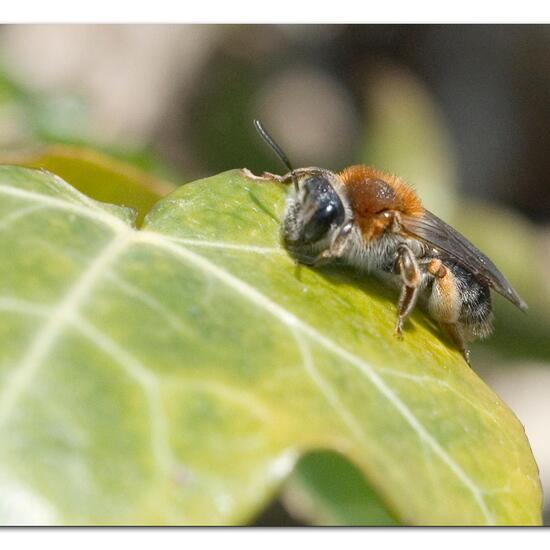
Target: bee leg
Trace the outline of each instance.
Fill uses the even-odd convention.
[[[351,222],[348,222],[337,234],[330,247],[322,252],[313,260],[312,265],[317,266],[323,265],[329,262],[333,259],[341,256],[346,244],[346,239],[350,233],[353,226]]]
[[[290,182],[288,174],[282,176],[270,173],[265,171],[259,176],[254,174],[247,168],[242,168],[241,171],[242,175],[247,178],[256,181],[264,182],[267,181],[275,181],[279,183],[286,183]]]
[[[397,306],[398,314],[395,326],[395,334],[401,338],[402,334],[403,324],[406,318],[414,308],[418,297],[418,292],[421,279],[420,271],[415,256],[407,245],[400,245],[398,249],[398,255],[396,265],[402,281],[401,291]]]
[[[470,352],[466,344],[466,343],[460,323],[446,323],[440,322],[439,325],[441,329],[453,342],[459,349],[468,365],[471,367],[470,358]]]
[[[463,331],[462,326],[458,321],[461,307],[461,302],[455,278],[439,259],[433,259],[427,265],[427,270],[434,278],[432,293],[429,299],[429,310],[433,318],[437,320],[442,331],[459,349],[467,363],[471,366],[469,359],[470,354]]]
[[[402,338],[403,325],[406,317],[410,314],[416,303],[418,292],[418,287],[409,287],[402,284],[400,296],[398,302],[398,315],[394,330],[397,337]]]

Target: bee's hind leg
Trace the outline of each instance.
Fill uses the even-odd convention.
[[[399,298],[397,306],[398,314],[395,326],[395,334],[401,339],[402,333],[404,321],[414,308],[418,297],[419,286],[421,281],[421,276],[417,261],[413,253],[407,245],[400,245],[398,249],[398,256],[396,262],[396,267],[401,278],[402,284]]]
[[[463,328],[459,320],[460,311],[462,303],[460,297],[456,279],[450,270],[438,259],[433,259],[427,265],[427,270],[434,278],[431,295],[428,302],[430,314],[437,320],[442,331],[458,348],[466,361],[470,365],[470,353],[466,341]]]
[[[440,322],[439,325],[441,329],[452,341],[458,348],[462,354],[465,360],[471,368],[470,357],[470,352],[466,344],[466,342],[461,325],[458,323],[448,323]]]

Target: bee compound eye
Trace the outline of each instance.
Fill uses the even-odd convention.
[[[336,203],[331,201],[320,206],[313,214],[304,226],[303,237],[304,242],[310,243],[318,241],[326,236],[334,222],[339,218],[341,206],[341,203]]]

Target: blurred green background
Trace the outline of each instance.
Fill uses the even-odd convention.
[[[527,317],[495,296],[496,333],[490,340],[473,346],[473,367],[513,409],[524,424],[540,469],[544,492],[550,496],[550,446],[546,425],[550,412],[550,211],[550,131],[550,26],[423,25],[257,25],[5,25],[0,27],[0,162],[20,161],[55,167],[52,156],[62,157],[69,149],[41,149],[56,144],[97,149],[159,177],[179,184],[235,167],[247,167],[256,172],[282,170],[277,160],[253,131],[252,118],[261,117],[296,166],[315,165],[337,170],[352,163],[366,162],[403,177],[416,187],[427,207],[457,227],[492,258],[531,306]],[[275,502],[257,521],[261,524],[288,524],[309,519],[296,498],[287,495],[286,508]],[[550,524],[550,500],[547,496],[545,520]]]

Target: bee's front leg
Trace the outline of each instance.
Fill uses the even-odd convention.
[[[341,257],[342,254],[346,245],[346,241],[352,230],[354,224],[350,221],[344,225],[335,236],[329,248],[320,253],[313,261],[312,265],[317,267],[325,264],[334,259]]]
[[[398,337],[402,337],[403,324],[406,318],[414,308],[418,297],[419,286],[421,281],[421,273],[415,256],[411,250],[407,245],[403,244],[398,247],[398,254],[396,262],[396,266],[402,282],[401,290],[397,308],[398,314],[395,329],[395,333]]]
[[[272,182],[274,181],[278,183],[288,183],[291,181],[290,174],[286,174],[282,176],[268,172],[264,171],[261,175],[256,175],[247,168],[241,168],[241,174],[245,177],[252,180],[262,182]]]

